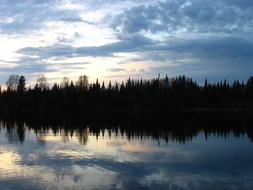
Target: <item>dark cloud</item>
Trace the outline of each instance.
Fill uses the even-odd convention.
[[[47,59],[53,57],[70,57],[101,56],[113,56],[114,53],[127,52],[139,52],[146,53],[146,57],[144,59],[150,58],[153,60],[161,61],[166,60],[166,55],[170,60],[174,58],[178,60],[178,55],[187,54],[187,58],[220,58],[241,59],[239,60],[245,59],[249,60],[253,58],[253,43],[240,38],[232,37],[220,37],[210,36],[203,38],[185,39],[175,38],[162,42],[155,42],[150,39],[140,35],[137,35],[131,38],[122,40],[118,42],[104,45],[100,46],[92,46],[76,47],[68,45],[56,44],[51,46],[34,48],[32,47],[23,48],[17,52],[26,55],[35,55],[42,59]]]
[[[154,4],[146,6],[137,6],[133,8],[125,10],[122,14],[116,16],[111,25],[115,30],[125,33],[134,33],[142,31],[146,31],[154,33],[161,32],[175,33],[176,32],[193,32],[208,33],[212,32],[217,33],[237,33],[246,30],[252,30],[252,26],[253,16],[252,12],[253,8],[253,3],[249,1],[231,0],[180,0],[176,1],[172,0],[168,0],[163,2],[158,2]]]
[[[114,53],[125,52],[131,52],[140,51],[145,47],[149,46],[154,45],[154,42],[150,39],[140,35],[134,35],[129,38],[125,38],[125,39],[118,42],[108,44],[100,46],[92,46],[76,47],[69,45],[56,44],[51,46],[34,48],[33,47],[29,47],[21,49],[17,52],[26,55],[35,55],[42,59],[47,59],[53,57],[76,57],[95,56],[93,57],[100,56],[113,56]]]
[[[192,58],[199,58],[197,57],[204,58],[224,58],[237,59],[241,58],[246,59],[252,59],[253,57],[253,43],[245,40],[241,38],[231,37],[223,37],[207,36],[209,37],[190,39],[175,39],[167,42],[167,45],[161,46],[160,45],[160,50],[169,50],[175,52],[183,53],[187,53],[191,54]]]
[[[88,24],[95,24],[91,22],[82,19],[77,11],[69,9],[61,9],[60,6],[64,4],[64,0],[31,0],[27,1],[11,0],[13,1],[7,0],[2,0],[0,8],[0,31],[10,34],[12,33],[16,34],[17,33],[19,34],[24,32],[28,32],[40,29],[46,27],[47,22],[57,21],[69,22],[76,23],[74,22],[80,23],[82,22]]]

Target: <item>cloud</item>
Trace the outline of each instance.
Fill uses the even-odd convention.
[[[128,63],[152,61],[153,63],[153,67],[149,67],[149,71],[153,73],[166,73],[175,75],[184,74],[194,77],[199,81],[207,77],[213,80],[234,79],[241,79],[245,80],[250,75],[251,61],[253,58],[253,43],[237,37],[220,37],[212,36],[198,37],[190,39],[185,39],[175,38],[159,43],[139,35],[138,35],[131,39],[123,39],[118,42],[96,47],[76,47],[57,44],[52,46],[37,48],[25,48],[18,51],[25,56],[31,55],[35,55],[39,57],[39,59],[49,59],[53,57],[90,57],[88,56],[112,57],[116,56],[116,53],[129,52],[139,54],[140,58],[127,59],[125,62],[119,62],[119,64],[126,64]],[[130,74],[133,72],[120,68],[106,69],[115,73],[124,71]]]
[[[92,22],[82,19],[78,12],[74,10],[68,9],[62,9],[61,7],[66,2],[62,0],[54,0],[36,1],[38,0],[23,1],[13,0],[15,1],[6,0],[2,0],[0,8],[0,31],[5,33],[14,34],[19,34],[24,32],[28,32],[41,29],[46,27],[48,22],[69,22],[73,23],[78,22],[76,23],[82,22],[88,24],[93,24]]]
[[[54,57],[69,57],[102,56],[112,56],[116,53],[129,52],[139,52],[146,53],[145,59],[151,58],[153,60],[163,61],[167,59],[162,56],[167,56],[170,60],[174,59],[178,59],[177,53],[181,55],[186,54],[188,58],[202,58],[200,59],[214,58],[245,59],[249,60],[253,58],[253,43],[240,38],[232,37],[222,37],[210,36],[200,37],[189,39],[174,38],[166,41],[160,42],[156,42],[150,39],[140,35],[136,35],[131,38],[126,39],[122,39],[121,41],[100,46],[90,46],[76,47],[69,45],[55,44],[51,46],[34,48],[35,47],[29,47],[21,49],[17,52],[23,55],[30,56],[37,56],[41,59],[48,59]],[[152,52],[156,52],[156,54],[152,54]],[[154,56],[153,58],[148,55]],[[164,54],[165,51],[168,54]]]
[[[112,69],[108,69],[108,71],[117,72],[124,72],[128,70],[121,68],[110,68]]]
[[[50,73],[67,72],[67,73],[76,71],[77,70],[82,70],[87,69],[83,66],[91,64],[88,62],[73,62],[73,60],[68,62],[67,61],[59,60],[42,60],[38,58],[35,58],[27,56],[24,56],[19,58],[19,60],[11,62],[14,65],[11,67],[5,67],[1,68],[0,73],[4,78],[5,79],[0,79],[1,83],[4,83],[8,76],[8,75],[15,74],[23,75],[28,76],[29,80],[31,77],[33,78],[38,76],[39,74],[44,73]],[[50,79],[56,79],[63,78],[60,76],[56,76],[54,77],[50,77]]]
[[[154,42],[150,39],[140,35],[135,35],[130,38],[128,38],[124,39],[118,42],[110,43],[105,45],[99,46],[91,46],[75,47],[70,45],[56,44],[55,44],[51,46],[34,48],[35,47],[27,47],[19,50],[18,53],[25,55],[36,56],[37,56],[42,59],[47,59],[53,57],[76,57],[95,56],[93,57],[100,56],[113,56],[114,53],[125,52],[132,52],[140,50],[144,47],[147,46],[153,45]]]
[[[84,1],[80,0],[32,0],[26,1],[12,0],[2,0],[0,7],[0,40],[5,39],[3,43],[6,43],[7,36],[23,38],[23,44],[16,47],[12,47],[13,51],[8,55],[0,52],[0,59],[7,60],[19,60],[8,64],[14,64],[18,66],[9,68],[1,73],[14,71],[19,72],[25,71],[35,73],[63,70],[66,65],[48,65],[51,59],[65,60],[76,58],[84,58],[91,63],[87,68],[93,75],[98,61],[103,62],[100,66],[104,68],[104,75],[114,72],[120,74],[118,69],[119,64],[131,64],[133,69],[137,68],[139,63],[147,65],[143,69],[155,73],[162,68],[163,72],[188,73],[193,75],[197,73],[205,78],[208,74],[220,78],[228,74],[240,76],[240,80],[248,77],[251,60],[253,59],[253,39],[251,35],[253,31],[253,2],[248,0],[145,0],[136,1],[132,0],[123,1],[117,0],[99,0],[95,3],[91,0]],[[131,69],[126,69],[125,73],[132,74]],[[26,59],[33,56],[37,56],[36,60]],[[143,73],[139,72],[140,78]]]
[[[242,3],[238,0],[201,0],[203,1],[195,0],[180,0],[176,1],[170,0],[159,2],[146,6],[137,6],[131,9],[127,9],[122,13],[116,16],[115,17],[111,25],[115,30],[124,33],[134,33],[144,31],[154,33],[162,32],[171,33],[193,32],[204,33],[239,33],[242,31],[252,30],[253,15],[251,14],[253,9],[253,3],[249,1]]]

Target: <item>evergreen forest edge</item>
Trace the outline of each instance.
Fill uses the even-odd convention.
[[[202,111],[244,111],[251,112],[253,109],[253,77],[250,77],[245,83],[237,80],[231,83],[225,80],[217,83],[209,83],[206,78],[204,85],[200,85],[195,81],[185,76],[180,76],[172,78],[166,77],[161,79],[159,74],[157,78],[146,80],[141,79],[137,80],[129,79],[125,82],[112,84],[110,81],[106,87],[103,81],[102,85],[97,79],[95,83],[89,83],[87,75],[82,75],[75,83],[65,76],[60,84],[56,83],[49,87],[46,77],[42,75],[38,77],[36,86],[27,88],[25,77],[17,75],[10,75],[6,83],[7,90],[3,91],[0,90],[0,113],[2,117],[13,118],[21,118],[25,119],[34,118],[42,119],[44,118],[53,120],[70,118],[75,119],[90,118],[95,119],[120,118],[118,117],[147,119],[151,117],[154,118],[166,118],[179,111]]]

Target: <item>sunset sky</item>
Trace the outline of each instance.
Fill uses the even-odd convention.
[[[0,84],[4,84],[10,74],[17,74],[24,75],[30,83],[34,81],[38,75],[44,73],[50,82],[60,81],[63,76],[67,76],[74,80],[81,74],[89,75],[89,80],[93,82],[96,78],[107,81],[109,80],[118,81],[124,80],[129,77],[134,78],[148,78],[157,76],[159,74],[173,76],[184,74],[200,82],[206,77],[213,81],[227,79],[232,80],[236,79],[245,80],[253,73],[253,0],[247,0],[124,0],[1,0],[0,7]]]

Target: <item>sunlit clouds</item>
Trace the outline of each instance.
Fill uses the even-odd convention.
[[[89,76],[89,80],[95,82],[96,78],[107,81],[111,80],[119,82],[129,77],[135,78],[150,78],[159,74],[173,76],[183,74],[200,81],[207,77],[214,81],[226,79],[237,79],[244,80],[251,76],[253,52],[253,40],[251,36],[253,19],[252,13],[253,9],[253,3],[249,0],[242,1],[238,0],[176,0],[123,1],[115,0],[84,1],[78,0],[28,0],[24,1],[12,0],[2,0],[0,8],[0,83],[4,84],[9,74],[21,74],[26,76],[29,84],[33,84],[37,76],[42,73],[46,75],[50,83],[60,81],[62,77],[67,76],[74,80],[80,75],[85,74]]]

